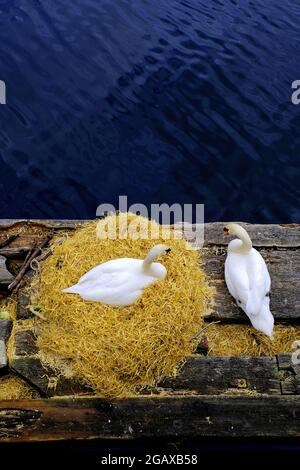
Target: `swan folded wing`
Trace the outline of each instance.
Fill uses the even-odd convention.
[[[253,250],[252,256],[248,264],[247,269],[249,280],[249,295],[248,300],[246,305],[247,313],[250,315],[258,315],[265,303],[266,298],[269,304],[268,296],[270,289],[271,282],[268,270],[264,260],[258,251]]]
[[[100,301],[104,303],[122,306],[123,305],[129,305],[132,299],[136,300],[141,294],[143,289],[153,281],[153,277],[143,276],[133,276],[129,273],[124,271],[125,272],[111,273],[103,273],[97,278],[89,282],[86,278],[82,283],[77,283],[76,290],[85,300],[91,300]]]
[[[142,293],[142,289],[130,289],[130,284],[124,284],[121,290],[119,286],[113,287],[108,287],[102,288],[96,285],[91,288],[80,290],[80,296],[86,300],[95,301],[100,301],[104,303],[109,305],[122,306],[126,306],[132,304]]]
[[[131,265],[132,269],[137,264],[140,264],[135,262],[136,261],[140,262],[140,260],[131,260],[125,258],[117,259],[108,261],[97,266],[93,268],[82,276],[79,280],[78,284],[88,281],[88,282],[94,279],[96,280],[103,276],[107,275],[107,278],[112,275],[116,275],[120,276],[120,273],[128,273],[128,268],[130,260],[131,261],[130,265]]]
[[[248,300],[249,292],[249,281],[245,264],[239,262],[235,259],[235,255],[231,255],[231,256],[227,258],[225,265],[225,274],[226,282],[228,289],[230,293],[235,299],[240,306],[246,306]]]
[[[115,300],[110,296],[103,300],[105,303],[117,306],[122,307],[128,306],[132,304],[141,296],[143,291],[141,290],[133,290],[135,291],[128,292],[120,297],[121,296],[116,296]]]
[[[86,277],[83,279],[81,278],[78,283],[77,286],[81,288],[85,288],[94,289],[98,288],[102,289],[119,288],[125,285],[130,279],[130,273],[123,271],[125,272],[116,272],[112,273],[104,272],[99,273],[96,275]]]

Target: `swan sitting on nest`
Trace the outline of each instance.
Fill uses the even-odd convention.
[[[101,302],[107,304],[121,307],[133,304],[142,294],[142,290],[150,284],[166,277],[167,271],[162,264],[155,262],[156,258],[171,251],[170,247],[160,244],[152,247],[145,259],[123,258],[116,259],[105,262],[93,268],[81,277],[77,284],[63,290],[64,293],[73,293],[78,294],[85,300]]]
[[[238,305],[246,314],[249,318],[254,328],[264,333],[271,338],[274,324],[274,319],[269,307],[270,301],[270,290],[271,282],[268,270],[265,261],[257,250],[252,247],[252,242],[246,230],[238,224],[230,223],[224,227],[224,235],[230,235],[238,237],[230,242],[228,246],[228,252],[225,264],[225,278],[228,289],[230,293],[235,299]]]

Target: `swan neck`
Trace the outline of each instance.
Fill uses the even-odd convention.
[[[240,247],[240,251],[247,252],[249,252],[252,248],[252,242],[247,232],[244,228],[241,227],[240,226],[236,232],[236,236],[242,241],[242,245]]]
[[[156,260],[157,256],[152,250],[150,250],[143,262],[143,269],[147,271],[151,266],[152,263]]]

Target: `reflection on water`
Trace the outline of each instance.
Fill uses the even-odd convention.
[[[291,83],[300,77],[299,47],[300,29],[300,3],[296,0],[266,2],[262,0],[164,0],[123,0],[96,2],[89,0],[49,0],[30,2],[11,0],[0,0],[0,78],[7,84],[7,106],[0,106],[0,177],[1,217],[40,217],[77,218],[94,217],[97,205],[103,202],[117,203],[119,194],[127,194],[130,203],[205,203],[206,220],[244,220],[262,222],[299,222],[299,199],[300,107],[291,103]]]

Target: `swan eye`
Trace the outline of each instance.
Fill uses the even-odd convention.
[[[267,292],[266,295],[266,297],[270,297],[270,292]]]

